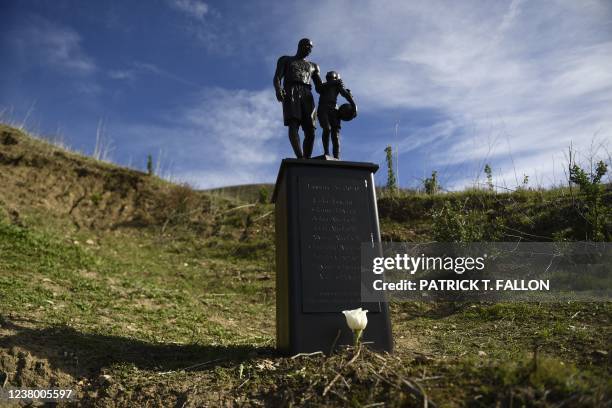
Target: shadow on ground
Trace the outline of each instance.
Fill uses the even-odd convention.
[[[47,360],[52,369],[58,369],[76,378],[93,376],[98,374],[106,367],[125,364],[134,366],[140,369],[162,372],[179,370],[194,371],[209,370],[219,365],[234,364],[259,356],[274,355],[274,350],[270,348],[245,345],[230,345],[226,346],[197,344],[151,343],[124,337],[82,333],[68,326],[54,326],[41,329],[24,327],[0,316],[0,328],[7,334],[0,338],[0,352],[16,355],[25,352],[38,359]]]

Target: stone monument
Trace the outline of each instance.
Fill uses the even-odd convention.
[[[277,349],[286,354],[320,351],[327,353],[334,347],[353,343],[353,336],[341,311],[361,307],[368,310],[368,323],[361,340],[375,350],[392,351],[392,342],[388,306],[385,302],[361,302],[361,271],[361,243],[380,243],[380,237],[374,180],[374,174],[378,168],[377,164],[331,160],[314,160],[284,159],[281,164],[273,196],[276,220],[276,326]]]
[[[291,354],[320,351],[329,352],[339,345],[353,344],[353,335],[346,322],[342,311],[360,308],[368,310],[368,323],[361,340],[375,350],[391,351],[393,346],[387,302],[363,302],[361,298],[363,282],[361,272],[361,243],[378,244],[380,237],[374,177],[379,165],[371,163],[339,161],[339,120],[350,120],[356,116],[357,110],[350,91],[346,90],[338,74],[330,70],[323,85],[318,65],[306,60],[314,45],[306,37],[299,42],[296,55],[279,57],[273,81],[277,99],[282,102],[284,123],[289,129],[289,138],[297,159],[284,159],[281,164],[272,200],[275,204],[276,246],[276,331],[277,347],[281,352]],[[320,112],[326,115],[327,138],[332,133],[335,160],[326,155],[309,160],[313,147],[316,114],[310,81],[321,95]],[[336,109],[336,98],[339,93],[351,103],[341,109]],[[303,153],[299,141],[299,126],[304,130]]]

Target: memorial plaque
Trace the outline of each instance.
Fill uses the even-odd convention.
[[[333,346],[354,343],[352,334],[341,311],[361,307],[368,310],[368,325],[361,338],[374,349],[392,351],[392,342],[387,303],[383,302],[361,302],[361,243],[380,243],[380,237],[373,174],[379,167],[371,163],[317,160],[284,159],[281,165],[274,193],[276,228],[276,251],[277,349],[290,354],[319,351],[329,352]]]
[[[376,303],[361,304],[360,296],[360,281],[361,243],[374,241],[374,232],[369,222],[370,210],[368,199],[368,178],[329,178],[323,179],[310,176],[298,177],[299,192],[298,197],[301,253],[302,311],[306,313],[313,312],[337,312],[363,307],[373,313],[380,312],[380,305]]]

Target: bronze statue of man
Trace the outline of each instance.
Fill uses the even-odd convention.
[[[310,54],[313,47],[312,41],[306,37],[299,41],[297,53],[293,56],[283,56],[278,59],[277,66],[273,80],[277,100],[282,103],[283,109],[284,125],[288,127],[289,140],[297,158],[311,158],[315,136],[316,118],[315,104],[310,85],[311,79],[314,83],[316,89],[319,93],[322,83],[318,65],[304,59]],[[299,131],[300,125],[304,131],[303,152],[300,146]],[[281,88],[281,79],[283,83]]]

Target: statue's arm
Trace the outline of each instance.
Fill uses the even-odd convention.
[[[273,79],[273,84],[275,89],[276,95],[278,101],[282,102],[285,96],[285,92],[281,85],[281,80],[284,75],[285,65],[285,61],[286,61],[285,57],[280,57],[278,60],[276,70]]]
[[[322,87],[323,83],[320,74],[320,69],[318,65],[313,63],[313,66],[314,70],[312,75],[312,79],[314,83],[315,87],[315,90],[320,94],[322,90]]]
[[[356,114],[357,112],[357,107],[352,95],[350,89],[345,89],[342,85],[339,89],[339,93],[345,98],[354,109]]]

